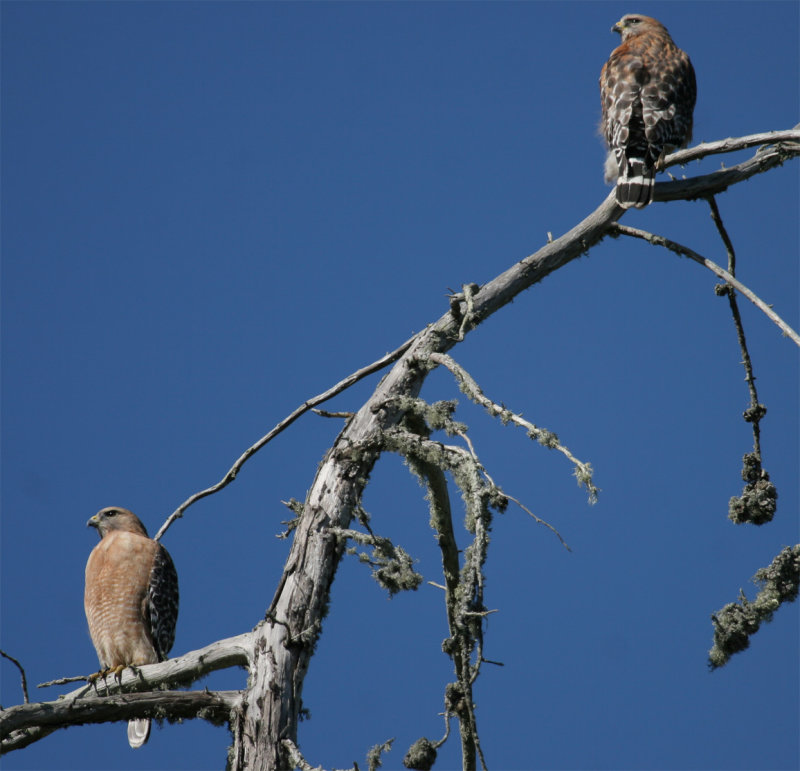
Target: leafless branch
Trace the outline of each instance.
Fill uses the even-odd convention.
[[[516,498],[505,493],[502,494],[507,498],[521,508],[539,524],[551,530],[567,550],[571,552],[571,549],[565,540],[556,528],[546,521],[536,515]]]
[[[344,411],[333,412],[315,408],[310,411],[322,417],[331,418],[342,418],[347,419],[351,418],[355,414],[354,412]]]
[[[731,152],[759,145],[759,150],[749,159],[732,167],[689,179],[657,183],[654,189],[654,201],[694,200],[723,192],[729,187],[780,165],[785,161],[800,155],[800,130],[795,129],[787,131],[768,132],[703,144],[673,153],[665,158],[665,166],[684,164],[711,154]]]
[[[677,151],[665,157],[663,166],[667,167],[679,164],[685,164],[691,161],[701,159],[710,155],[729,153],[753,147],[762,146],[763,152],[767,152],[776,145],[790,145],[800,143],[800,124],[792,129],[758,133],[741,137],[703,143]],[[795,150],[800,152],[800,144]]]
[[[596,503],[599,491],[592,481],[592,469],[590,464],[581,462],[563,445],[558,440],[557,436],[551,432],[536,426],[518,414],[496,403],[487,397],[472,376],[451,357],[446,354],[432,353],[429,358],[432,362],[444,366],[454,375],[461,390],[474,402],[486,408],[491,416],[500,418],[501,422],[511,422],[526,429],[530,438],[534,439],[544,446],[561,452],[575,467],[575,474],[580,485],[586,487],[589,492],[589,503]]]
[[[64,677],[37,684],[37,688],[45,688],[59,685],[63,685],[78,682],[87,682],[91,681],[92,677],[91,675],[84,675],[80,676]]]
[[[19,670],[21,678],[21,686],[25,704],[29,703],[29,698],[26,675],[24,669],[18,660],[4,651],[0,650],[0,655],[12,662]]]
[[[723,268],[689,248],[667,238],[639,229],[623,225],[616,224],[609,228],[611,234],[620,234],[642,239],[656,246],[662,246],[680,255],[688,258],[707,268],[729,284],[746,297],[780,328],[784,335],[790,338],[796,345],[800,346],[800,335],[795,331],[767,304],[748,288]]]
[[[567,543],[556,528],[546,521],[536,515],[516,498],[503,491],[502,490],[501,495],[508,500],[514,503],[522,509],[539,524],[544,526],[549,529],[554,533],[565,548],[569,551],[571,550]],[[479,459],[473,444],[467,433],[459,431],[458,434],[466,443],[471,454],[489,483],[494,487],[500,490]]]
[[[462,695],[463,707],[459,709],[446,697],[446,739],[449,734],[449,713],[457,714],[459,718],[463,769],[475,769],[476,740],[474,720],[470,720],[466,704],[472,701],[472,684],[469,674],[469,641],[464,639],[469,633],[469,628],[459,616],[460,596],[468,591],[461,583],[462,575],[459,562],[459,552],[452,521],[452,512],[446,478],[442,467],[425,459],[405,456],[409,465],[427,487],[427,497],[430,509],[430,519],[441,554],[443,574],[445,581],[445,607],[449,633],[446,650],[453,662],[457,680],[465,691]],[[460,448],[452,448],[457,452],[465,452]]]
[[[748,386],[750,398],[750,407],[745,413],[745,419],[752,424],[755,460],[761,466],[762,458],[760,438],[760,420],[766,413],[766,408],[759,403],[752,362],[748,348],[742,320],[735,292],[732,288],[727,288],[727,296],[742,356],[742,361],[745,371],[745,380]],[[728,270],[731,275],[735,275],[736,259],[734,247],[729,235],[725,227],[715,198],[711,195],[708,199],[712,219],[725,246],[728,257]]]
[[[256,453],[304,414],[316,406],[332,398],[366,377],[380,370],[399,359],[415,340],[418,335],[415,335],[394,350],[372,363],[352,373],[327,390],[307,400],[281,421],[270,431],[244,452],[220,481],[214,485],[192,495],[173,512],[154,536],[154,540],[159,540],[175,520],[182,517],[185,510],[198,501],[221,490],[233,481],[244,464]]]
[[[19,749],[64,726],[119,721],[139,717],[164,718],[171,720],[197,717],[200,713],[206,719],[219,725],[228,722],[231,711],[240,707],[242,702],[242,691],[171,691],[159,690],[142,693],[119,694],[114,696],[101,696],[90,694],[78,699],[63,698],[55,701],[21,705],[5,711],[0,716],[0,754]]]
[[[194,696],[174,696],[167,701],[173,705],[160,712],[157,707],[167,691],[153,689],[178,685],[187,685],[215,670],[237,666],[249,666],[253,659],[253,631],[219,641],[202,648],[160,663],[124,670],[118,680],[113,677],[98,679],[62,696],[56,701],[23,704],[0,712],[0,754],[23,747],[47,735],[62,725],[125,719],[129,717],[194,717],[201,711],[210,710],[209,716],[216,715],[215,709],[230,705],[231,699],[238,698],[238,691],[201,696],[209,692],[193,692]]]

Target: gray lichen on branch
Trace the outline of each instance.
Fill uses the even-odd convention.
[[[733,654],[747,649],[750,644],[750,637],[757,632],[761,624],[772,620],[774,612],[784,603],[792,602],[797,598],[800,585],[800,544],[782,550],[768,567],[758,570],[752,579],[760,588],[755,600],[751,602],[740,592],[739,601],[728,604],[712,616],[714,627],[714,644],[709,653],[709,665],[712,670],[723,666]]]

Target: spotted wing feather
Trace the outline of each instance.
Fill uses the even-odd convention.
[[[149,619],[153,645],[159,661],[165,660],[174,643],[179,604],[179,590],[177,573],[172,560],[166,549],[159,543],[155,553],[150,576],[147,611]]]

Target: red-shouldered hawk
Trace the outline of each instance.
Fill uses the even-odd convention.
[[[695,74],[688,55],[675,45],[666,28],[658,20],[637,14],[627,14],[611,30],[621,34],[622,42],[613,52],[601,71],[600,84],[602,107],[602,133],[609,149],[605,171],[606,183],[616,182],[616,198],[620,206],[642,208],[652,202],[654,178],[658,165],[668,151],[685,146],[691,139],[696,90]]]
[[[172,558],[161,544],[149,538],[141,521],[130,511],[116,506],[103,509],[88,520],[87,525],[97,529],[101,539],[90,554],[86,567],[84,604],[91,637],[103,671],[115,670],[118,674],[126,667],[155,663],[166,659],[174,641],[179,602],[178,579]],[[128,739],[131,747],[138,748],[148,741],[151,719],[131,719],[128,724]]]

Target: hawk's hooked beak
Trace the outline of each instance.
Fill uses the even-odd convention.
[[[87,527],[91,527],[98,528],[99,526],[99,522],[98,515],[96,514],[90,518],[86,523]]]
[[[614,24],[611,29],[612,32],[620,33],[621,34],[624,28],[624,26],[622,22],[621,21]]]

